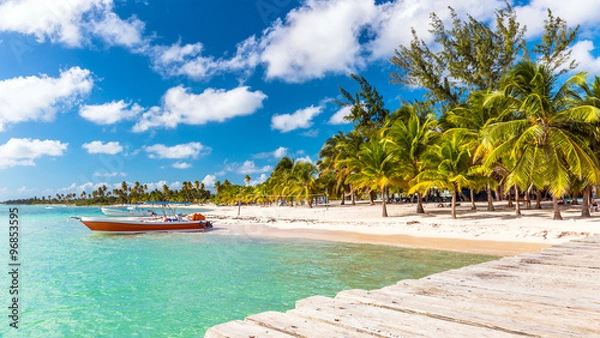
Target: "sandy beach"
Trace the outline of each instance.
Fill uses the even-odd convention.
[[[329,205],[307,206],[242,206],[238,217],[238,206],[201,206],[210,209],[205,215],[215,223],[215,231],[232,235],[297,238],[389,245],[417,248],[436,249],[507,256],[528,252],[537,252],[551,245],[600,233],[599,226],[600,213],[593,213],[591,219],[580,218],[581,206],[561,205],[562,221],[553,221],[550,202],[545,202],[542,209],[528,209],[522,205],[522,216],[516,216],[513,208],[508,208],[506,201],[495,202],[496,211],[486,211],[486,202],[478,202],[476,211],[471,210],[470,203],[464,203],[458,207],[458,219],[451,219],[449,207],[439,207],[435,204],[425,204],[425,214],[416,214],[416,204],[388,204],[388,218],[381,217],[381,204],[370,205],[368,201],[362,201],[354,205],[340,205],[338,200]]]

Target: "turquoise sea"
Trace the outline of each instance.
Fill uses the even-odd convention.
[[[496,257],[448,252],[292,239],[262,239],[240,235],[231,235],[217,229],[209,233],[183,234],[147,234],[122,236],[94,234],[78,221],[68,220],[68,216],[84,216],[101,215],[98,207],[70,207],[18,206],[19,236],[18,247],[18,329],[9,326],[12,302],[11,285],[15,282],[9,273],[15,266],[10,266],[9,211],[14,206],[0,205],[0,219],[4,227],[0,235],[0,255],[4,271],[0,271],[0,301],[3,309],[0,321],[0,334],[6,337],[200,337],[211,326],[268,310],[284,311],[293,308],[296,300],[315,295],[333,296],[339,291],[352,288],[373,289],[389,285],[406,278],[419,278],[433,273],[490,260]]]

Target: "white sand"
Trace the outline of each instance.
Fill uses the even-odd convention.
[[[486,211],[486,203],[477,203],[478,211],[470,211],[470,203],[464,203],[458,207],[458,219],[451,219],[449,207],[438,207],[433,203],[425,204],[425,214],[416,214],[416,204],[388,204],[388,218],[381,217],[382,210],[381,204],[371,205],[367,202],[362,201],[355,206],[349,205],[341,206],[338,202],[328,206],[321,205],[310,208],[306,206],[242,206],[237,218],[238,206],[205,206],[212,210],[206,213],[208,219],[213,220],[217,230],[238,235],[257,236],[298,237],[341,241],[371,243],[486,253],[504,255],[510,255],[522,252],[536,252],[547,246],[600,233],[600,212],[587,219],[580,218],[581,206],[561,206],[563,221],[552,221],[552,210],[550,202],[544,202],[542,210],[526,209],[523,204],[521,217],[515,216],[514,208],[508,208],[506,201],[495,203],[496,211],[490,212]]]

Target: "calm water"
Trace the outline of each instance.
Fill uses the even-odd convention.
[[[0,334],[6,337],[94,337],[103,336],[126,337],[198,337],[213,325],[269,310],[283,311],[293,308],[296,300],[314,295],[334,296],[339,291],[352,288],[373,289],[396,283],[400,279],[421,277],[437,272],[490,260],[495,257],[426,250],[413,250],[390,247],[284,239],[260,239],[224,234],[218,231],[195,234],[153,234],[122,236],[94,235],[78,221],[66,219],[73,215],[84,216],[101,215],[98,208],[56,207],[52,208],[19,206],[20,221],[19,330],[9,327],[10,286],[8,240],[9,206],[1,205],[0,220],[4,226],[0,236],[0,257],[4,271],[0,270],[0,301],[3,307],[0,323]]]

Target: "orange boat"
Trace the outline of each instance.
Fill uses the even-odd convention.
[[[152,232],[191,232],[206,231],[212,228],[212,222],[205,220],[204,214],[196,213],[185,216],[177,215],[174,209],[170,208],[169,204],[162,204],[161,209],[163,213],[163,217],[123,217],[119,218],[113,217],[70,217],[78,220],[88,227],[91,231],[98,232],[120,234],[128,234]],[[172,216],[166,216],[164,208],[171,210]]]
[[[80,221],[91,230],[97,232],[114,233],[129,234],[134,233],[157,232],[190,232],[205,231],[212,228],[211,222],[204,220],[191,220],[187,218],[180,217],[176,218],[169,217],[169,218],[158,217],[144,218],[86,217],[73,217]]]

